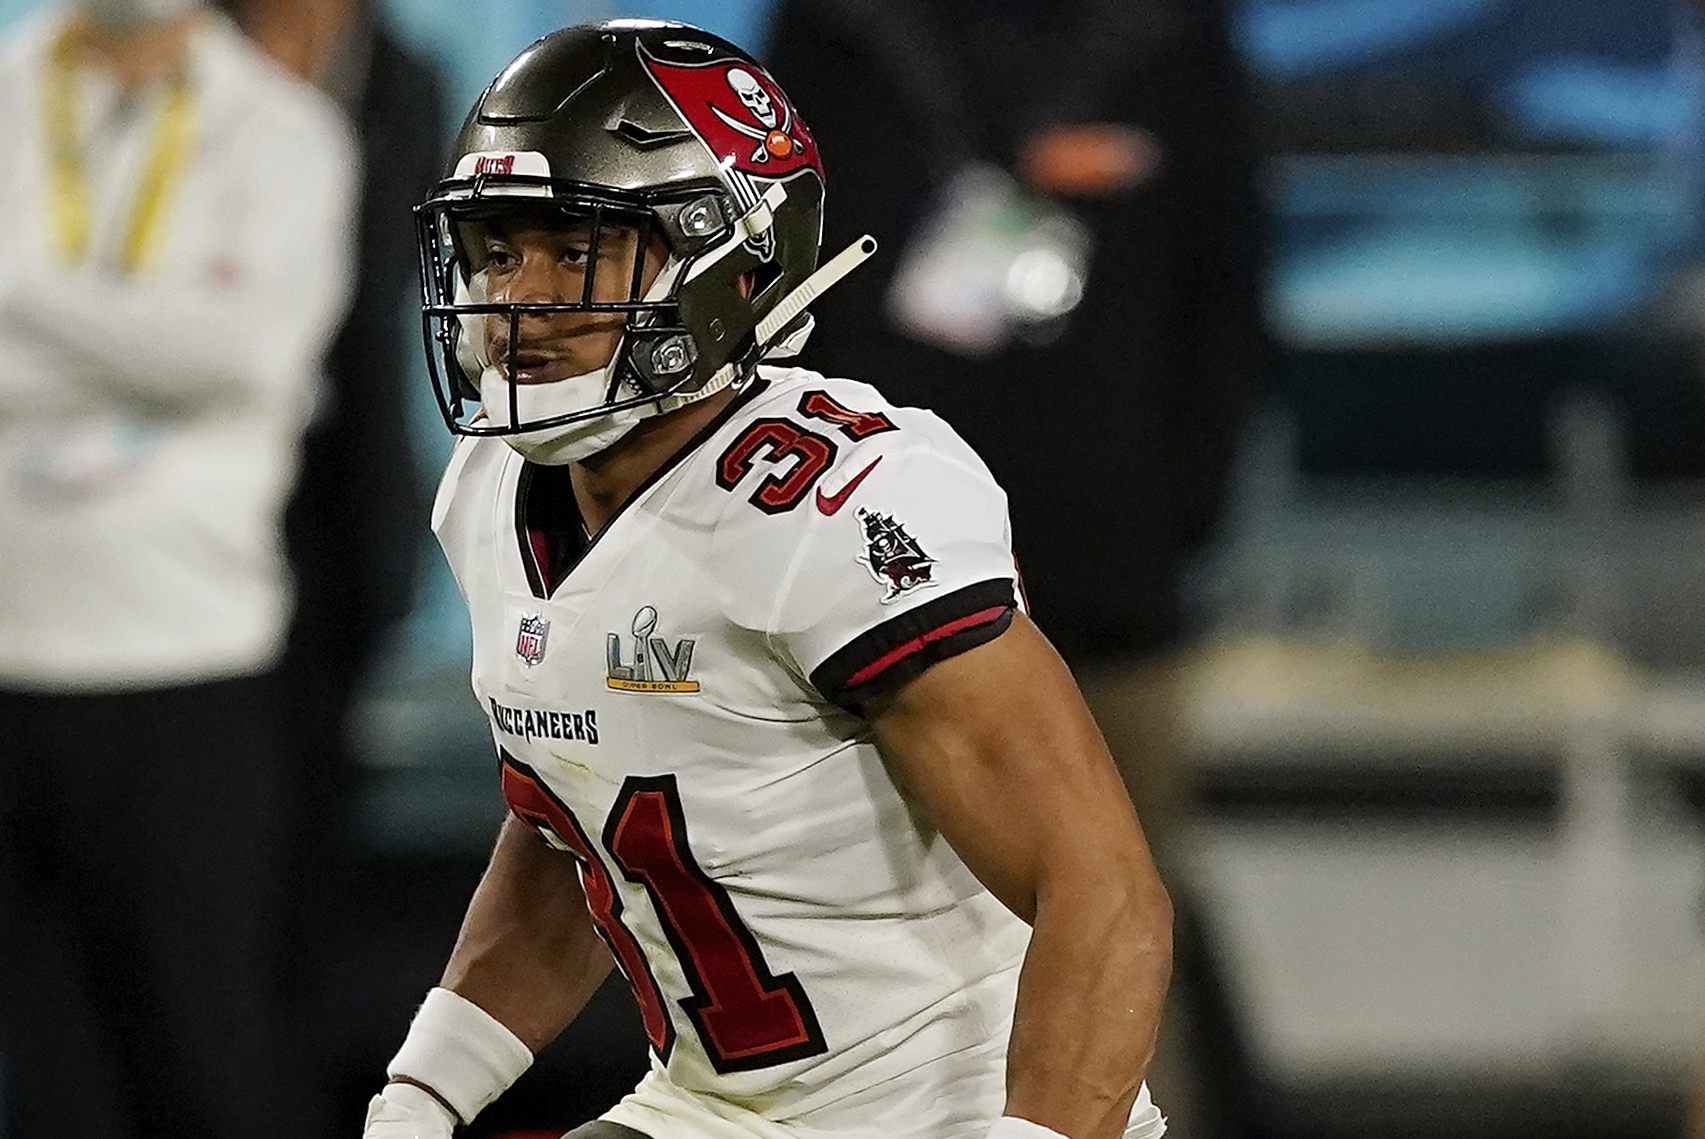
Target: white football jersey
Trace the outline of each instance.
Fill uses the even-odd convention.
[[[470,609],[474,636],[473,686],[492,723],[510,809],[578,860],[589,907],[640,1005],[654,1060],[639,1088],[606,1116],[658,1139],[980,1136],[1004,1105],[1004,1059],[1018,972],[1030,931],[981,886],[943,839],[920,823],[885,771],[858,705],[873,690],[999,635],[1012,619],[1016,585],[1004,495],[976,455],[930,412],[892,406],[865,384],[770,367],[587,544],[564,469],[529,465],[500,439],[462,439],[453,454],[434,510],[434,525]]]

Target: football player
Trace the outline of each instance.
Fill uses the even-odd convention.
[[[892,406],[868,385],[760,362],[794,353],[811,327],[806,305],[872,251],[869,238],[817,266],[824,174],[809,128],[763,68],[735,46],[688,26],[626,20],[566,29],[536,42],[499,74],[468,115],[448,173],[419,211],[429,351],[445,419],[459,436],[434,509],[434,526],[472,615],[475,687],[498,749],[507,817],[439,987],[428,993],[367,1114],[366,1139],[438,1139],[475,1117],[579,1011],[613,967],[632,987],[651,1046],[651,1069],[633,1092],[573,1139],[790,1139],[879,1134],[899,1139],[1154,1139],[1165,1126],[1142,1084],[1169,971],[1169,906],[1118,776],[1066,668],[1023,611],[1002,493],[976,455],[930,412]]]

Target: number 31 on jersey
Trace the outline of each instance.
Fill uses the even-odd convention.
[[[673,775],[628,777],[605,821],[600,845],[626,880],[643,887],[691,991],[679,1001],[714,1068],[720,1073],[758,1069],[823,1053],[828,1049],[809,998],[793,973],[775,975],[767,965],[760,945],[737,913],[726,890],[707,875],[692,856],[680,795]],[[574,815],[527,766],[505,753],[502,772],[503,795],[518,818],[536,828],[551,845],[576,857],[591,916],[635,994],[650,1044],[666,1062],[676,1035],[653,970],[623,919],[624,907],[608,868]]]

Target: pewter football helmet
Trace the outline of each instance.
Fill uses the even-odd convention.
[[[733,44],[688,25],[638,20],[615,20],[567,28],[538,40],[506,67],[476,101],[456,141],[447,175],[416,210],[424,287],[423,321],[434,388],[448,426],[459,434],[494,434],[546,441],[578,432],[592,441],[532,453],[541,462],[564,462],[608,445],[636,421],[745,381],[760,358],[796,351],[811,323],[803,307],[831,281],[816,275],[824,186],[816,145],[795,107],[762,67]],[[507,212],[541,211],[589,234],[584,296],[550,303],[494,303],[482,295],[472,232]],[[614,358],[598,379],[603,392],[568,406],[534,398],[512,358],[522,317],[560,312],[620,314],[626,325]],[[638,231],[630,264],[597,266],[600,230]],[[661,237],[667,256],[651,287],[642,287],[645,251]],[[595,274],[621,273],[620,301],[594,298]],[[490,360],[486,343],[508,344],[511,360]],[[508,321],[509,336],[483,334],[490,320]],[[875,247],[867,238],[853,265]]]

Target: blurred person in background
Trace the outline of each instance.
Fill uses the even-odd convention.
[[[428,511],[426,485],[410,443],[412,380],[416,370],[419,281],[412,209],[437,177],[445,144],[443,84],[434,65],[405,48],[368,0],[227,0],[228,9],[268,55],[333,96],[354,124],[361,152],[361,189],[356,264],[360,287],[326,361],[328,388],[305,439],[299,479],[285,515],[299,591],[285,666],[294,692],[294,727],[312,771],[311,819],[331,842],[343,835],[353,765],[345,732],[356,695],[387,635],[410,609]]]
[[[295,892],[293,982],[305,1061],[323,1093],[332,1095],[346,1041],[332,1037],[339,1019],[324,1007],[327,974],[342,946],[360,932],[338,924],[354,855],[351,840],[360,766],[350,733],[360,694],[383,650],[413,602],[428,526],[427,486],[410,440],[418,356],[419,270],[412,209],[439,174],[446,134],[443,83],[435,64],[410,51],[370,0],[222,0],[221,5],[268,55],[333,98],[353,125],[360,150],[361,173],[355,261],[359,287],[326,360],[326,387],[304,439],[298,479],[285,511],[286,538],[296,586],[295,607],[280,672],[291,695],[288,726],[303,780],[299,832],[293,844],[303,874]]]
[[[192,0],[86,0],[41,12],[0,49],[0,213],[0,750],[0,1025],[11,1139],[282,1136],[293,1131],[279,1011],[280,933],[295,780],[275,674],[291,603],[279,522],[323,356],[347,297],[356,151],[332,104],[265,58],[227,20]]]
[[[934,409],[979,451],[1010,496],[1016,550],[1037,621],[1073,667],[1124,776],[1179,908],[1177,1002],[1213,1003],[1213,980],[1175,870],[1175,850],[1190,795],[1189,772],[1178,725],[1180,651],[1192,637],[1185,586],[1192,564],[1216,529],[1241,421],[1266,371],[1268,345],[1260,310],[1263,224],[1250,100],[1230,41],[1228,4],[1212,0],[780,0],[766,61],[805,107],[837,181],[839,209],[825,223],[828,247],[867,231],[885,243],[871,267],[819,305],[824,327],[804,353],[806,362],[832,374],[879,376],[887,396]],[[1082,227],[1087,269],[1077,305],[1001,329],[958,311],[959,325],[934,326],[901,303],[911,251],[926,246],[968,169],[980,169],[977,193],[1002,174],[1012,183],[991,213],[995,230],[1025,210],[1059,214]],[[1194,1019],[1181,1003],[1169,1012],[1151,1080],[1181,1136],[1212,1134],[1231,1093],[1212,1073],[1233,1050],[1221,1027],[1195,1029],[1216,1036],[1187,1043]],[[939,283],[943,306],[962,305],[979,265],[969,260]],[[1203,1057],[1195,1076],[1173,1068],[1186,1049]],[[979,237],[974,220],[950,231],[960,248]],[[1193,1097],[1192,1079],[1215,1080],[1220,1086]]]
[[[1115,768],[1064,664],[1020,608],[1003,494],[977,456],[932,413],[891,405],[870,385],[759,362],[794,354],[812,325],[804,307],[870,254],[868,237],[817,265],[825,193],[822,164],[802,115],[758,64],[733,45],[688,26],[626,20],[562,30],[527,48],[482,94],[423,213],[422,246],[442,410],[459,439],[442,483],[432,522],[471,612],[474,687],[488,714],[510,809],[439,986],[428,993],[368,1110],[366,1139],[444,1139],[504,1092],[617,968],[632,987],[652,1049],[651,1067],[636,1089],[575,1139],[890,1135],[894,1139],[1156,1139],[1165,1125],[1142,1084],[1169,971],[1169,906]]]

